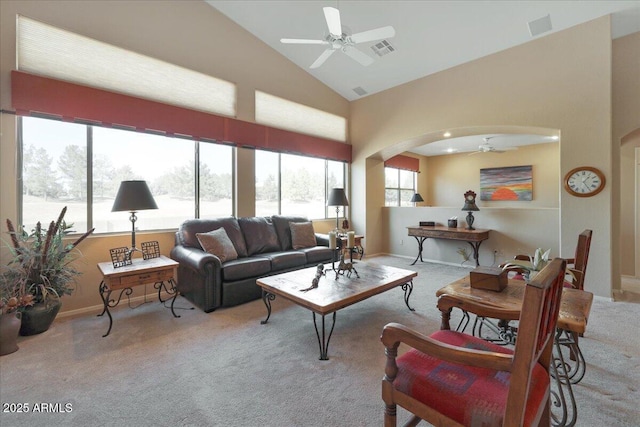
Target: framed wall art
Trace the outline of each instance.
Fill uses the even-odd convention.
[[[533,185],[532,178],[532,165],[519,166],[490,168],[480,169],[480,200],[487,201],[532,201],[532,195]]]

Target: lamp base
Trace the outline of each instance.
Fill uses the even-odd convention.
[[[471,211],[469,211],[466,217],[467,226],[467,230],[475,230],[474,226],[473,228],[474,219],[473,215]]]

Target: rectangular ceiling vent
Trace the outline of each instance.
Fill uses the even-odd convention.
[[[367,91],[361,87],[355,87],[357,88],[353,88],[353,90],[357,95],[362,96],[367,94]]]
[[[383,40],[371,46],[371,48],[375,54],[381,57],[387,54],[391,53],[395,51],[395,49],[387,40]]]
[[[544,33],[552,30],[552,26],[550,18],[550,14],[543,17],[529,22],[528,24],[530,33],[532,37],[534,37]]]

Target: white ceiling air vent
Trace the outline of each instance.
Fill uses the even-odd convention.
[[[352,89],[357,95],[362,96],[367,94],[368,92],[364,89],[361,87],[356,87]]]
[[[541,34],[552,30],[552,26],[550,18],[550,14],[540,18],[529,22],[528,24],[530,33],[532,37],[537,36]]]
[[[375,54],[381,57],[387,54],[391,53],[395,51],[395,48],[386,40],[382,40],[382,41],[375,43],[371,48]]]

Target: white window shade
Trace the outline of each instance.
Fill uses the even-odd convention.
[[[277,97],[260,91],[255,91],[255,122],[265,125],[343,142],[347,142],[347,122],[346,118]]]
[[[138,97],[205,112],[232,116],[236,115],[236,88],[235,84],[124,49],[42,23],[19,15],[17,29],[17,61],[19,70],[48,77]]]

